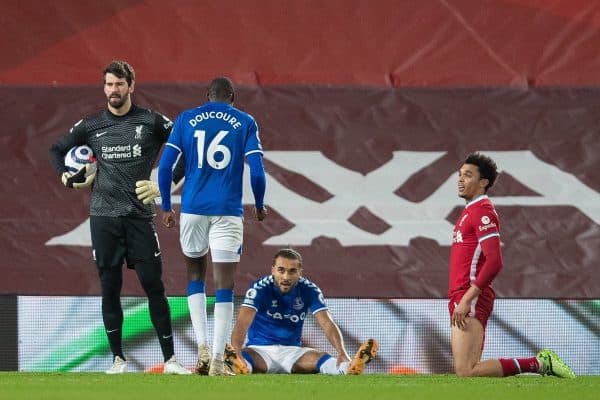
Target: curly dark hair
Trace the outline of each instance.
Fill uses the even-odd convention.
[[[135,79],[135,73],[133,67],[125,61],[121,60],[114,60],[103,70],[103,79],[105,79],[106,74],[110,73],[121,79],[123,78],[127,81],[130,86]]]
[[[469,154],[464,162],[464,164],[474,165],[478,167],[481,178],[486,179],[490,182],[488,184],[485,188],[485,192],[486,191],[493,186],[497,178],[498,174],[498,169],[496,164],[491,158],[480,153],[476,153]]]

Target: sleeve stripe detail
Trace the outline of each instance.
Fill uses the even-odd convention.
[[[313,315],[320,311],[325,310],[329,309],[327,308],[329,307],[322,307],[318,309],[317,309],[312,312]]]
[[[497,236],[499,237],[501,235],[497,232],[495,232],[487,235],[483,236],[478,239],[479,244],[480,243],[485,240],[489,238]]]
[[[182,153],[182,150],[177,146],[171,143],[167,142],[166,145],[171,147],[175,149],[179,152]]]
[[[263,151],[261,150],[253,150],[251,151],[250,151],[246,153],[245,152],[245,156],[247,156],[254,153],[258,153],[263,154]]]
[[[256,311],[258,311],[258,309],[254,306],[243,303],[241,305],[242,307],[246,307],[254,309]]]

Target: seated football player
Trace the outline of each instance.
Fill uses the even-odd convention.
[[[281,249],[275,254],[270,274],[256,281],[247,291],[232,333],[232,344],[225,347],[225,362],[234,374],[263,373],[292,373],[303,374],[318,373],[335,375],[346,374],[358,375],[362,373],[365,367],[375,356],[378,350],[378,342],[374,339],[369,339],[362,344],[352,359],[348,356],[340,330],[333,320],[318,286],[302,276],[302,256],[293,249]],[[302,346],[301,337],[304,322],[309,313],[313,314],[316,321],[337,353],[333,356],[322,351]]]

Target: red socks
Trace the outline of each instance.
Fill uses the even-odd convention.
[[[519,374],[524,373],[538,373],[539,367],[539,363],[536,357],[532,357],[530,358],[522,358],[500,359],[499,360],[502,366],[504,376],[510,376]]]

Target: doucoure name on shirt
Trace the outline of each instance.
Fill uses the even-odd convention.
[[[237,118],[228,113],[219,111],[206,111],[208,112],[203,112],[196,115],[191,119],[190,118],[189,123],[192,127],[196,127],[198,123],[210,119],[219,119],[229,123],[235,130],[241,127],[241,122],[237,120]]]

